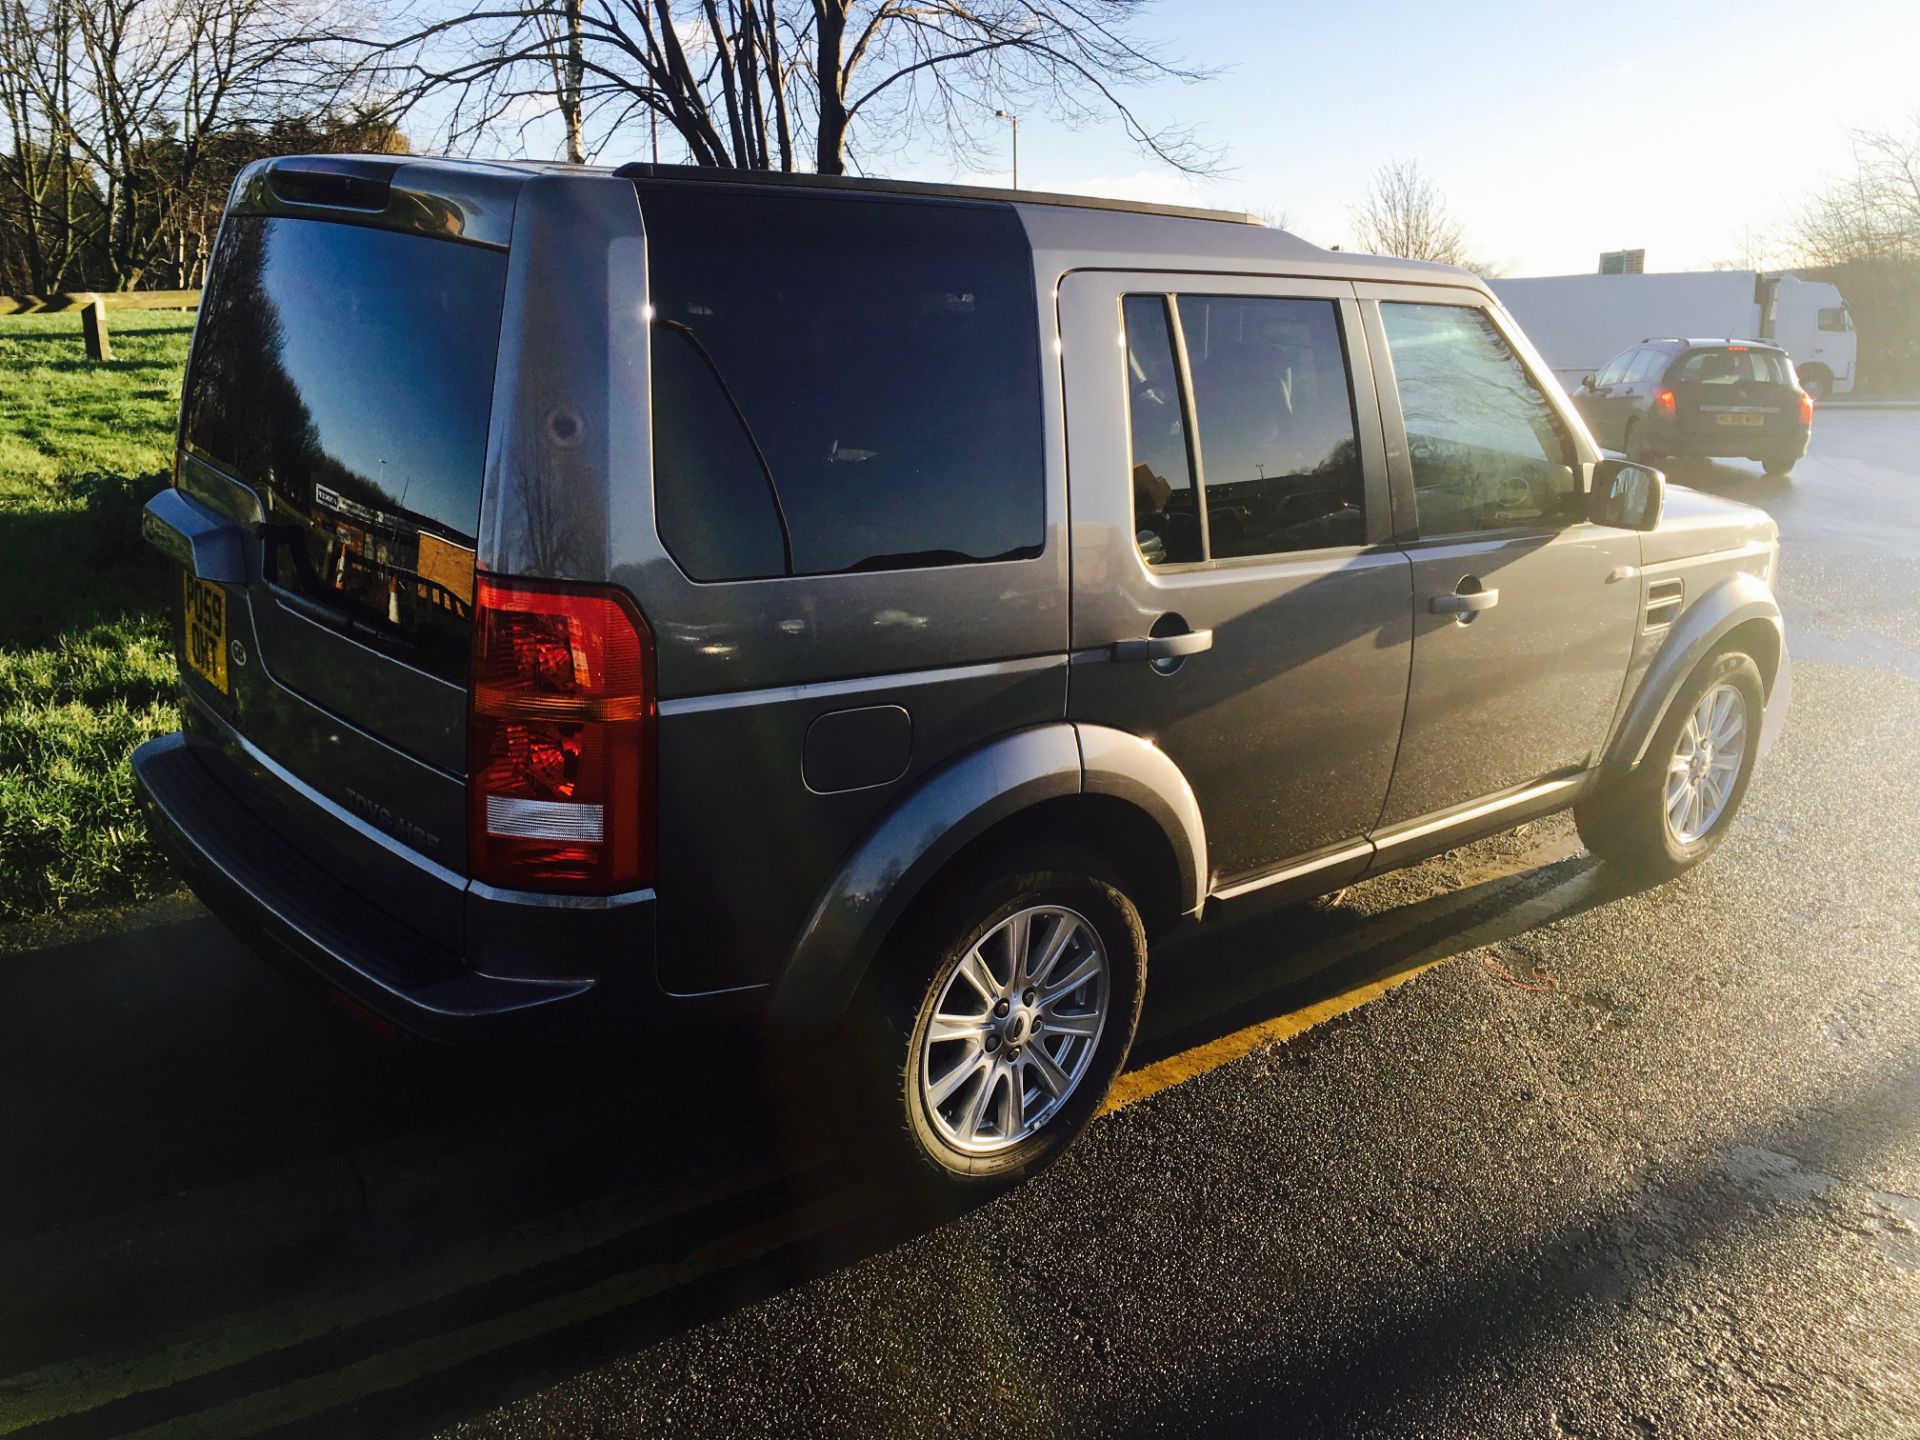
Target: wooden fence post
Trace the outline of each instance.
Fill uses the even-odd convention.
[[[113,359],[104,299],[97,295],[89,295],[82,309],[82,321],[87,357],[95,361],[109,361]]]

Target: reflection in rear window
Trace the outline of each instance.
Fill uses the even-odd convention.
[[[305,513],[320,488],[322,508],[350,515],[356,506],[384,514],[400,512],[469,545],[477,527],[506,261],[503,253],[447,241],[316,220],[233,216],[224,225],[196,335],[185,421],[185,443],[196,453],[250,485],[269,487],[283,502]]]
[[[1044,535],[1044,464],[1034,276],[1024,232],[1012,210],[999,207],[663,190],[643,190],[652,335],[655,496],[661,538],[684,571],[701,580],[890,569],[1029,557],[1039,552]]]

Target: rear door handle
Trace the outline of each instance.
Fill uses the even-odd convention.
[[[1493,608],[1499,603],[1499,589],[1486,589],[1468,593],[1452,593],[1430,597],[1429,612],[1436,614],[1463,615],[1476,613]]]
[[[1203,628],[1172,635],[1116,641],[1109,648],[1113,661],[1155,661],[1185,658],[1209,650],[1213,643],[1213,630]]]

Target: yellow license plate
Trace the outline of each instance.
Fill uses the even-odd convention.
[[[1765,422],[1765,417],[1758,414],[1723,414],[1716,416],[1718,424],[1726,426],[1762,426]]]
[[[229,688],[227,665],[226,592],[220,585],[201,580],[190,574],[184,574],[184,646],[186,658],[193,669],[224,694]]]

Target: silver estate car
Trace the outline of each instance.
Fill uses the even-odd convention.
[[[638,166],[617,170],[317,156],[259,162],[239,177],[221,228],[186,378],[174,485],[148,507],[146,534],[177,563],[183,730],[143,746],[132,762],[148,821],[202,899],[258,948],[372,1027],[458,1040],[617,1033],[736,1012],[805,1038],[865,1121],[856,1147],[947,1200],[988,1192],[1044,1165],[1090,1120],[1126,1059],[1158,937],[1256,904],[1300,900],[1570,805],[1593,852],[1657,878],[1702,860],[1726,835],[1788,691],[1772,520],[1602,454],[1545,366],[1479,280],[1453,268],[1325,251],[1243,217],[1031,194]]]

